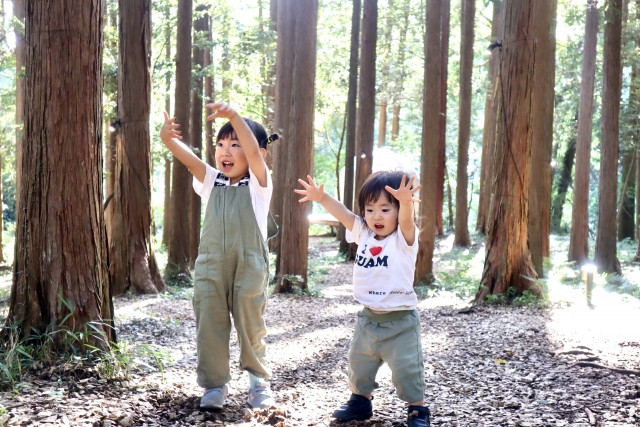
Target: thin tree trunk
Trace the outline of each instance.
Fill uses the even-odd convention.
[[[421,206],[420,213],[420,222],[419,249],[416,266],[416,284],[428,284],[433,282],[433,256],[435,244],[436,222],[436,202],[438,153],[440,130],[440,114],[441,108],[440,99],[441,84],[436,84],[432,82],[441,82],[441,48],[440,44],[441,22],[441,0],[426,0],[426,30],[424,42],[425,66],[423,96],[422,142],[421,163],[421,175],[422,187],[420,191]]]
[[[191,191],[191,176],[187,168],[173,157],[172,182],[170,239],[168,251],[168,262],[165,272],[165,276],[172,279],[181,276],[191,277],[188,267],[189,253],[189,195]],[[192,6],[192,0],[178,0],[178,11],[175,90],[175,116],[182,132],[182,142],[189,146],[191,145],[189,118],[191,83],[191,56],[192,42],[191,35],[193,11]]]
[[[625,150],[623,156],[622,173],[621,202],[618,211],[618,242],[627,239],[633,240],[635,236],[635,223],[634,219],[635,207],[635,177],[636,173],[635,164],[635,156],[636,148],[632,147]]]
[[[495,141],[496,121],[497,103],[495,102],[498,96],[496,92],[497,86],[497,76],[499,61],[499,49],[494,47],[491,51],[491,55],[488,64],[488,81],[485,103],[485,110],[482,145],[481,166],[478,211],[476,223],[476,230],[481,233],[487,233],[488,216],[492,197],[491,191],[493,179],[493,154],[495,150]],[[491,37],[491,42],[496,43],[501,39],[503,6],[503,0],[493,0],[493,11]]]
[[[196,71],[192,77],[191,112],[191,140],[194,153],[200,158],[202,158],[203,145],[202,141],[203,127],[203,85],[202,70],[204,67],[204,51],[198,44],[194,44],[192,63],[192,68]],[[191,269],[195,265],[200,241],[201,205],[201,198],[194,191],[190,191],[189,247],[189,262]],[[208,31],[208,18],[204,15],[197,18],[194,22],[194,33],[196,42],[201,44]],[[197,10],[204,12],[205,7],[201,5]]]
[[[208,48],[204,50],[204,67],[208,70],[205,75],[204,83],[205,103],[210,103],[215,102],[215,97],[213,84],[212,71],[207,69],[212,65],[211,50]],[[215,146],[213,137],[214,133],[214,120],[205,120],[205,137],[206,157],[206,161],[210,166],[215,167]],[[212,40],[211,19],[207,13],[206,17],[207,21],[207,40],[210,44]]]
[[[439,236],[444,235],[443,220],[444,194],[444,180],[446,164],[446,136],[447,114],[448,63],[449,53],[450,23],[450,0],[441,0],[441,12],[442,16],[441,29],[441,48],[440,52],[441,58],[441,83],[440,96],[439,137],[438,156],[437,175],[436,212],[436,229]]]
[[[359,191],[365,181],[372,172],[372,159],[374,132],[375,114],[376,54],[378,9],[376,0],[364,0],[362,24],[362,37],[360,67],[360,78],[358,90],[358,100],[356,140],[357,165],[356,170],[356,184],[354,202],[354,211],[359,214],[360,208],[357,202]]]
[[[394,141],[397,139],[399,133],[400,115],[400,111],[401,107],[399,103],[395,103],[393,106],[392,127],[391,132],[391,140]]]
[[[387,110],[388,104],[386,99],[380,102],[379,108],[379,112],[378,135],[378,147],[384,147],[386,138],[387,128]]]
[[[165,158],[165,170],[164,203],[162,244],[168,248],[170,232],[171,210],[171,157],[170,155]],[[170,20],[170,10],[168,7],[165,14],[165,20],[166,24],[165,31],[165,58],[168,64],[172,61],[171,48],[171,25],[169,24]],[[169,115],[171,111],[171,74],[168,70],[165,77],[165,85],[166,89],[165,96],[165,110]]]
[[[596,233],[595,262],[599,272],[603,272],[621,274],[621,267],[617,258],[616,229],[616,218],[618,171],[619,125],[621,85],[621,0],[607,0],[605,4],[603,71],[602,120],[601,155],[598,206],[598,224]]]
[[[113,200],[115,188],[115,178],[116,152],[119,139],[120,125],[120,121],[117,120],[110,124],[107,124],[108,134],[108,138],[105,153],[105,197],[104,218],[108,245],[110,245],[113,240],[114,218],[114,205]]]
[[[48,2],[28,2],[26,9],[23,154],[19,167],[23,181],[20,189],[15,244],[14,271],[8,323],[20,325],[20,336],[29,337],[34,330],[51,333],[54,347],[62,348],[68,343],[66,334],[53,331],[94,331],[76,345],[90,344],[106,350],[115,337],[107,261],[106,240],[102,210],[102,82],[103,12],[101,0],[70,1],[57,0]],[[73,123],[62,130],[61,123]]]
[[[591,145],[591,139],[593,120],[593,110],[597,44],[599,20],[599,12],[597,6],[597,0],[587,0],[584,45],[582,64],[580,98],[578,118],[578,130],[576,148],[576,167],[574,181],[573,202],[568,261],[575,261],[582,266],[589,258],[588,243],[588,212]]]
[[[469,246],[471,243],[468,230],[467,195],[468,179],[468,164],[471,117],[471,109],[474,31],[475,11],[475,0],[463,0],[461,10],[461,32],[460,85],[458,150],[455,227],[454,246]]]
[[[403,4],[403,21],[400,30],[400,34],[398,46],[398,52],[396,64],[396,74],[393,101],[393,110],[391,136],[391,140],[394,141],[397,139],[399,133],[400,117],[400,113],[401,107],[400,102],[402,97],[404,80],[406,76],[406,67],[405,63],[406,51],[406,39],[409,26],[409,20],[411,13],[411,0],[405,0]]]
[[[498,104],[493,187],[494,200],[491,206],[486,256],[481,284],[475,298],[475,303],[482,303],[487,295],[505,294],[510,287],[514,288],[517,295],[527,291],[540,295],[542,289],[532,280],[537,277],[529,252],[527,239],[528,207],[526,199],[528,195],[531,163],[532,114],[532,97],[534,77],[534,41],[532,35],[536,18],[532,0],[505,3],[503,28],[504,40],[517,40],[521,42],[503,44],[499,62]]]
[[[349,77],[347,107],[347,118],[345,156],[345,169],[343,195],[343,203],[348,209],[353,210],[354,204],[354,188],[356,137],[356,122],[358,79],[358,67],[359,49],[361,6],[361,0],[353,0],[350,55],[349,68]],[[345,235],[345,228],[341,223],[338,229],[338,237],[340,241],[340,252],[347,254],[347,260],[355,259],[356,245],[347,243]]]
[[[313,169],[314,99],[317,35],[317,18],[318,4],[317,0],[295,0],[293,7],[296,23],[293,71],[290,118],[288,129],[288,135],[295,144],[291,144],[295,149],[289,158],[286,175],[290,177],[302,177],[312,174]],[[279,259],[280,264],[278,281],[274,292],[291,292],[296,283],[300,288],[307,288],[308,244],[308,216],[311,207],[311,203],[299,203],[293,191],[297,186],[296,179],[288,179],[284,188],[285,192],[282,223],[282,238]],[[302,278],[299,283],[297,277]]]
[[[557,193],[552,206],[551,225],[551,229],[558,233],[560,232],[562,218],[565,200],[568,189],[572,182],[572,173],[576,152],[576,145],[577,141],[576,137],[572,137],[569,142],[563,160],[557,188]]]
[[[112,295],[119,295],[131,290],[142,293],[158,293],[166,289],[157,265],[152,245],[151,223],[151,141],[149,123],[151,108],[151,0],[119,0],[118,116],[121,124],[116,152],[115,170],[113,234],[109,244],[109,266]]]
[[[532,161],[531,168],[534,172],[536,179],[532,180],[529,191],[529,204],[528,231],[529,247],[533,264],[539,277],[543,277],[543,259],[550,256],[549,246],[551,207],[552,179],[551,162],[553,139],[554,99],[555,73],[555,54],[556,48],[555,33],[557,9],[557,0],[534,1],[534,12],[537,18],[534,27],[534,34],[536,39],[535,54],[534,91],[532,101],[533,121],[531,153]]]
[[[16,213],[20,210],[19,202],[19,197],[21,186],[21,171],[23,136],[24,114],[24,99],[25,95],[24,78],[24,69],[26,52],[25,43],[25,36],[23,31],[15,31],[16,78],[16,110],[15,114],[16,132],[16,150],[15,154],[16,158]],[[25,0],[13,0],[13,13],[16,20],[24,24],[25,20]]]

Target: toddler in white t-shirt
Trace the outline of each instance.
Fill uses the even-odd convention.
[[[359,216],[352,213],[339,201],[324,192],[324,185],[316,186],[311,177],[307,176],[308,182],[298,179],[304,189],[293,191],[304,196],[300,201],[317,201],[347,228],[347,239],[358,244],[353,277],[354,296],[364,307],[358,314],[358,320],[349,352],[349,384],[352,394],[348,402],[334,411],[333,417],[343,421],[364,420],[373,416],[371,392],[379,386],[375,381],[377,371],[384,361],[389,365],[398,396],[408,403],[408,427],[428,427],[430,423],[430,411],[424,404],[425,381],[419,317],[416,307],[417,298],[413,288],[414,275],[418,249],[418,231],[414,221],[413,202],[420,202],[413,195],[421,187],[412,188],[413,178],[406,182],[407,176],[403,171],[381,171],[373,174],[365,181],[358,195]]]

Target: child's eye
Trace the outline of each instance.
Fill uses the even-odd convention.
[[[382,209],[382,212],[386,212],[385,213],[390,211],[390,209]]]
[[[365,211],[370,213],[374,211],[371,209],[365,209],[367,210]]]
[[[231,145],[233,146],[231,147],[239,147],[239,144],[235,143]]]

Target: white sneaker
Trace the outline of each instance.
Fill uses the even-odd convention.
[[[254,387],[249,389],[248,403],[252,406],[253,409],[266,409],[272,406],[275,406],[275,402],[273,398],[269,382],[264,382],[262,383],[256,383]]]
[[[228,394],[228,389],[226,385],[221,386],[209,389],[206,389],[200,403],[200,408],[205,409],[222,409],[224,405],[226,398]]]

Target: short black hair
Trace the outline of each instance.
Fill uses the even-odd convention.
[[[259,144],[260,148],[266,149],[268,141],[268,136],[266,131],[262,125],[252,120],[247,118],[243,118],[251,130]],[[237,135],[230,122],[228,122],[222,126],[218,132],[216,139],[216,143],[224,139],[228,139],[237,140]]]
[[[408,174],[401,170],[395,170],[393,171],[379,171],[374,173],[368,177],[362,186],[358,195],[358,199],[359,215],[364,218],[365,216],[365,205],[368,203],[376,203],[382,193],[394,207],[399,210],[399,201],[384,188],[387,186],[397,190],[400,186],[403,176],[406,176],[406,183],[410,178]]]

